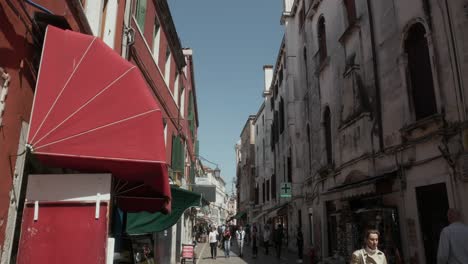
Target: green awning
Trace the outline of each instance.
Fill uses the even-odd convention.
[[[232,219],[240,219],[247,214],[245,213],[247,212],[238,212],[237,214],[232,217]]]
[[[160,232],[167,229],[177,223],[185,210],[193,206],[200,206],[201,199],[201,195],[175,186],[171,186],[172,200],[172,209],[170,214],[154,213],[143,212],[135,213],[127,213],[126,232],[131,235],[152,233],[156,232]]]

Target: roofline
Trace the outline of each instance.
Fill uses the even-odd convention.
[[[174,56],[177,65],[179,66],[177,70],[179,71],[186,65],[185,58],[183,54],[181,45],[172,17],[169,7],[166,0],[153,0],[154,4],[155,4],[157,9],[160,10],[158,18],[161,20],[160,23],[165,30],[167,34],[167,38]]]
[[[183,50],[188,50],[192,51],[192,53],[183,55],[187,57],[189,61],[189,65],[191,78],[192,89],[194,101],[194,108],[196,121],[197,129],[199,126],[198,107],[197,101],[196,90],[195,78],[194,71],[193,54],[193,50],[190,48],[183,48]]]
[[[256,116],[257,115],[249,115],[248,119],[247,119],[241,132],[240,137],[242,137],[242,135],[247,127],[247,123],[248,124],[250,120],[255,120]]]

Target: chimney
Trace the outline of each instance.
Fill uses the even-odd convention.
[[[268,94],[270,93],[270,89],[273,76],[273,66],[271,65],[265,65],[263,66],[264,74],[264,94]]]

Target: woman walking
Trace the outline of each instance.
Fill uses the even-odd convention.
[[[217,251],[217,242],[218,232],[217,232],[215,227],[212,227],[212,231],[209,234],[209,241],[211,249],[211,253],[212,259],[216,259]]]

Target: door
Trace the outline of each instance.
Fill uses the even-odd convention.
[[[446,215],[449,208],[447,192],[445,183],[440,183],[416,188],[416,195],[421,232],[425,251],[426,263],[429,264],[436,263],[437,252],[440,233],[443,228],[449,224]]]

